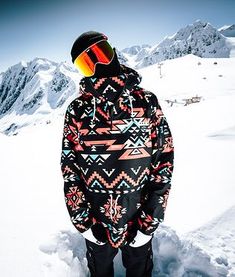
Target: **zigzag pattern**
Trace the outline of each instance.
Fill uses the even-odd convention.
[[[95,90],[99,90],[97,89],[104,83],[106,79],[105,78],[101,78],[99,79],[98,79],[97,83],[94,84],[94,86]],[[94,80],[93,78],[92,80]]]
[[[120,184],[121,181],[122,183],[124,179],[128,187],[135,187],[139,185],[144,177],[147,175],[149,175],[149,168],[145,168],[141,173],[139,177],[135,180],[128,175],[125,171],[121,171],[119,175],[118,175],[110,182],[108,182],[96,171],[93,172],[86,181],[88,187],[92,187],[93,183],[96,182],[103,188],[112,189]]]
[[[105,133],[110,134],[122,134],[128,132],[133,133],[133,131],[137,131],[140,130],[143,132],[149,131],[151,127],[149,118],[137,117],[132,119],[113,119],[112,124],[113,122],[112,130],[110,130],[110,127],[106,127],[106,128],[93,125],[89,125],[89,129],[82,126],[81,122],[76,122],[76,123],[79,127],[79,132],[82,134],[89,134],[91,127],[95,127],[97,128],[92,128],[93,132],[98,135],[101,134]],[[90,109],[85,109],[83,115],[80,117],[83,118],[86,116],[90,116],[91,112]],[[107,119],[108,119],[108,114],[106,113],[98,107],[97,112],[100,110],[101,115]],[[138,115],[141,116],[143,112],[143,108],[139,109]],[[110,123],[110,121],[107,122]]]
[[[125,84],[120,78],[116,77],[112,77],[111,79],[121,86],[124,86]]]
[[[100,165],[104,164],[104,163],[108,157],[110,157],[111,154],[81,154],[81,155],[84,159],[86,161],[87,165],[97,164]]]

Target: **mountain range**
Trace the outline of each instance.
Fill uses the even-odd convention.
[[[162,41],[151,47],[144,45],[142,47],[134,46],[126,48],[122,51],[126,57],[132,56],[132,64],[136,68],[142,68],[165,60],[172,59],[189,54],[193,54],[200,57],[209,58],[226,58],[230,57],[231,51],[230,39],[228,37],[234,37],[234,29],[235,25],[224,27],[218,30],[209,23],[197,20],[192,24],[190,24],[181,29],[171,36],[166,36]]]
[[[0,73],[0,131],[7,135],[16,134],[19,128],[32,124],[36,124],[44,120],[46,115],[51,115],[53,111],[63,113],[64,107],[75,97],[78,92],[78,86],[81,76],[76,69],[72,67],[66,62],[57,63],[48,59],[38,57],[28,62],[22,61],[10,67],[4,72]],[[227,58],[235,56],[235,43],[233,35],[235,25],[225,26],[218,30],[209,23],[198,20],[181,29],[173,35],[165,37],[161,42],[153,46],[145,44],[141,46],[134,46],[126,48],[122,50],[117,49],[118,57],[121,63],[139,70],[166,60],[178,58],[190,54],[204,58]],[[37,115],[32,122],[28,116]],[[228,38],[224,35],[232,35]]]

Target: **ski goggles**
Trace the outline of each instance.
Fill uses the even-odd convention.
[[[105,40],[101,40],[90,46],[85,50],[75,59],[74,64],[84,76],[89,77],[93,75],[94,75],[97,62],[98,63],[105,64],[109,64],[112,60],[114,56],[114,51],[110,44]]]

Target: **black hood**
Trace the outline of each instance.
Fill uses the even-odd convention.
[[[131,68],[122,64],[121,65],[121,72],[119,75],[115,76],[99,78],[97,77],[83,77],[79,84],[80,93],[90,95],[93,97],[93,120],[95,120],[96,105],[99,105],[105,113],[109,107],[113,107],[118,100],[122,97],[125,105],[129,100],[131,110],[131,114],[133,114],[133,110],[131,102],[133,98],[131,94],[135,86],[139,85],[142,79],[142,77],[138,72]]]
[[[79,84],[80,89],[80,93],[91,93],[94,97],[98,98],[102,101],[106,101],[114,103],[118,98],[121,94],[124,89],[126,89],[131,92],[134,86],[139,84],[142,80],[142,76],[138,72],[131,68],[121,64],[121,72],[119,75],[115,76],[99,78],[97,77],[83,77]]]

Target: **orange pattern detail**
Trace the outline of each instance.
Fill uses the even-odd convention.
[[[149,168],[145,168],[137,180],[133,180],[125,171],[121,171],[121,173],[110,183],[105,181],[103,177],[99,175],[96,171],[86,180],[87,185],[90,186],[90,185],[93,181],[95,179],[99,180],[106,188],[113,188],[118,185],[119,182],[123,179],[133,185],[133,187],[134,187],[139,185],[139,183],[146,174],[149,175],[150,170]]]

